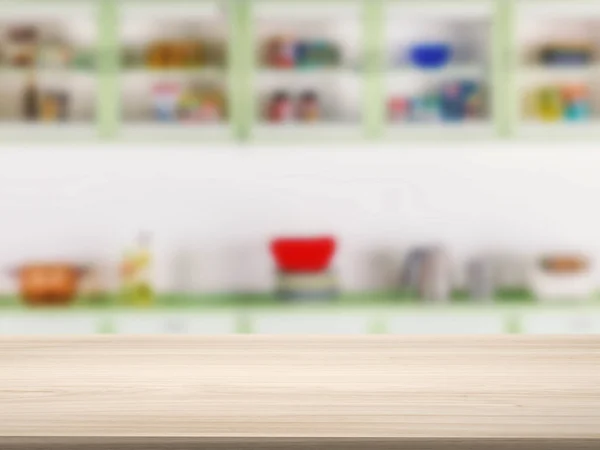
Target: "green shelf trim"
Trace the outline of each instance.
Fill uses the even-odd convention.
[[[368,334],[386,334],[388,330],[386,318],[382,315],[378,315],[372,319],[369,325]]]
[[[236,334],[252,334],[253,332],[252,320],[249,314],[245,313],[239,313],[236,318]]]
[[[491,97],[493,102],[492,107],[494,119],[498,136],[504,138],[509,137],[510,131],[510,125],[508,119],[508,92],[506,91],[508,74],[508,67],[506,39],[509,18],[508,16],[506,2],[503,0],[496,0],[494,5],[495,11],[492,26],[492,51],[491,49],[493,71],[491,80],[493,93]]]
[[[245,83],[245,56],[244,52],[245,30],[245,22],[244,11],[246,7],[242,2],[234,0],[229,0],[227,3],[229,22],[229,32],[228,55],[230,71],[229,75],[230,85],[229,83],[230,90],[228,94],[230,110],[230,117],[234,138],[238,140],[242,140],[246,139],[247,129],[245,125],[245,103],[244,98],[246,90]]]
[[[240,1],[238,4],[240,21],[239,25],[242,32],[240,50],[243,56],[241,65],[242,71],[240,76],[243,81],[243,90],[245,94],[241,97],[243,108],[242,136],[243,140],[248,140],[252,138],[252,132],[257,122],[258,105],[257,98],[255,94],[256,88],[256,72],[260,65],[256,30],[254,26],[254,11],[255,3],[248,1]]]
[[[99,31],[98,60],[98,81],[99,85],[97,101],[97,122],[100,137],[104,139],[115,138],[120,122],[120,91],[118,75],[120,69],[119,58],[120,53],[119,30],[119,13],[117,0],[100,0],[98,4],[98,27]]]
[[[503,83],[506,96],[506,105],[505,118],[507,131],[507,135],[511,137],[515,136],[520,114],[520,100],[518,95],[515,77],[516,72],[519,65],[519,57],[516,44],[516,18],[517,0],[502,0],[504,15],[504,27],[503,40],[505,47],[506,75],[503,79]]]
[[[365,67],[364,113],[365,133],[366,137],[372,139],[378,139],[382,137],[385,123],[385,81],[384,76],[385,56],[385,31],[386,27],[385,20],[384,4],[383,0],[372,0],[363,5],[365,45],[363,58]]]
[[[250,332],[248,314],[259,312],[276,312],[306,314],[321,313],[368,312],[375,314],[379,318],[372,326],[375,331],[382,332],[385,315],[407,312],[427,315],[432,312],[477,314],[482,313],[511,313],[545,311],[579,312],[586,311],[600,313],[600,299],[593,298],[583,302],[538,302],[529,295],[511,294],[499,294],[493,302],[480,302],[469,299],[465,294],[457,292],[449,302],[436,304],[426,303],[407,293],[395,292],[367,293],[346,294],[336,300],[317,302],[288,302],[279,300],[270,294],[164,294],[158,296],[153,306],[143,308],[127,306],[118,295],[110,295],[100,299],[79,298],[71,307],[44,308],[24,306],[17,296],[0,296],[0,315],[7,313],[39,313],[51,315],[60,315],[76,313],[87,313],[108,314],[126,312],[133,312],[141,314],[158,314],[168,312],[178,312],[194,314],[206,314],[233,313],[241,315],[237,328],[243,332]]]
[[[521,334],[523,331],[522,327],[522,323],[517,313],[512,313],[507,316],[505,328],[508,334]]]

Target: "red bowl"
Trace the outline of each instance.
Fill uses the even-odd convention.
[[[286,272],[305,273],[322,272],[328,268],[334,255],[336,248],[336,241],[334,237],[326,236],[321,237],[307,238],[277,238],[271,242],[271,251],[275,259],[279,270]]]

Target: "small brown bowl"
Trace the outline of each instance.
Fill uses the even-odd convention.
[[[68,306],[75,300],[79,286],[79,282],[88,269],[71,264],[55,263],[37,263],[23,266],[12,272],[19,278],[20,294],[25,304],[29,306]]]

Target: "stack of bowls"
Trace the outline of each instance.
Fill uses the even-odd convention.
[[[271,242],[271,250],[277,266],[277,278],[276,295],[280,298],[287,300],[325,300],[335,298],[338,293],[338,284],[336,274],[329,268],[336,249],[336,241],[334,237],[328,236],[320,236],[318,237],[283,237],[275,239]]]

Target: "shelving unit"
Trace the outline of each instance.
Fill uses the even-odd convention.
[[[415,300],[364,294],[360,296],[347,296],[336,301],[319,303],[281,302],[268,295],[243,297],[213,296],[161,296],[154,307],[137,309],[120,306],[119,299],[103,304],[79,302],[70,308],[48,309],[29,309],[22,307],[17,299],[0,299],[0,335],[37,334],[63,335],[116,334],[390,334],[404,335],[425,334],[435,335],[477,334],[600,334],[600,305],[596,299],[580,303],[549,303],[526,300],[498,300],[494,303],[455,301],[447,304],[427,305]]]
[[[148,2],[136,0],[126,0],[119,9],[120,77],[120,106],[121,126],[117,134],[126,138],[166,138],[171,139],[186,138],[191,139],[226,138],[231,136],[231,100],[232,82],[229,46],[230,24],[228,3],[217,0],[198,2],[186,0],[176,0],[172,2]]]
[[[299,142],[312,139],[333,140],[490,139],[502,137],[588,137],[600,134],[600,85],[595,80],[600,71],[600,0],[592,0],[276,0],[79,0],[8,0],[0,6],[0,141],[42,139],[48,142],[65,139],[144,140],[186,140],[197,144],[214,140]],[[61,67],[38,64],[12,64],[11,34],[17,27],[35,27],[43,50],[46,41],[60,40],[78,56]],[[68,98],[66,120],[24,120],[24,94],[33,75],[38,93],[64,91]],[[559,87],[553,95],[589,97],[589,115],[573,120],[557,116],[550,119],[537,112],[540,88]],[[539,49],[555,42],[584,42],[592,48],[593,57],[587,64],[541,64]],[[418,68],[407,55],[416,44],[443,43],[451,48],[450,63],[434,69]],[[463,100],[465,113],[449,115],[444,103],[452,92],[468,92]],[[199,56],[190,60],[180,56],[194,47]],[[170,56],[165,56],[164,44],[170,45]],[[394,116],[392,121],[390,99],[394,99]]]
[[[363,12],[366,3],[357,0],[316,2],[295,0],[282,2],[270,0],[257,0],[251,4],[252,29],[251,48],[246,49],[254,56],[252,67],[255,92],[251,100],[251,137],[255,139],[307,138],[313,135],[320,138],[335,137],[358,138],[363,136],[361,109],[364,92]],[[314,51],[320,51],[338,55],[328,60],[315,58]],[[304,107],[303,95],[314,95],[314,105]],[[286,96],[280,103],[275,98],[279,95]]]
[[[497,2],[490,0],[479,1],[437,1],[415,2],[389,1],[386,16],[386,64],[388,68],[385,83],[387,111],[385,135],[394,137],[435,136],[439,138],[458,135],[463,138],[495,136],[497,115],[493,93],[496,86],[495,71],[499,69],[500,62],[495,56],[496,41],[494,31],[497,21]],[[447,64],[440,68],[423,68],[415,64],[410,55],[422,44],[446,46],[449,55]],[[399,105],[401,111],[392,111],[392,101]],[[470,94],[462,93],[469,86]]]
[[[96,22],[98,13],[97,4],[92,2],[55,1],[51,2],[13,1],[9,0],[0,5],[0,136],[1,141],[26,138],[51,139],[59,138],[80,139],[93,138],[96,134],[96,117],[98,80],[94,57],[98,41]]]
[[[600,14],[600,2],[587,0],[576,0],[568,3],[555,0],[536,1],[527,0],[520,2],[513,2],[514,34],[511,38],[512,54],[511,66],[514,79],[513,86],[514,92],[511,101],[512,128],[517,136],[535,137],[540,136],[565,137],[571,138],[581,136],[600,135],[598,127],[600,116],[600,85],[595,80],[600,73],[600,61],[598,57]],[[570,64],[552,64],[543,60],[541,50],[548,45],[562,42],[589,46],[591,55],[590,61]],[[570,103],[579,108],[585,108],[585,113],[569,116]],[[581,92],[576,101],[570,100],[570,91]]]

